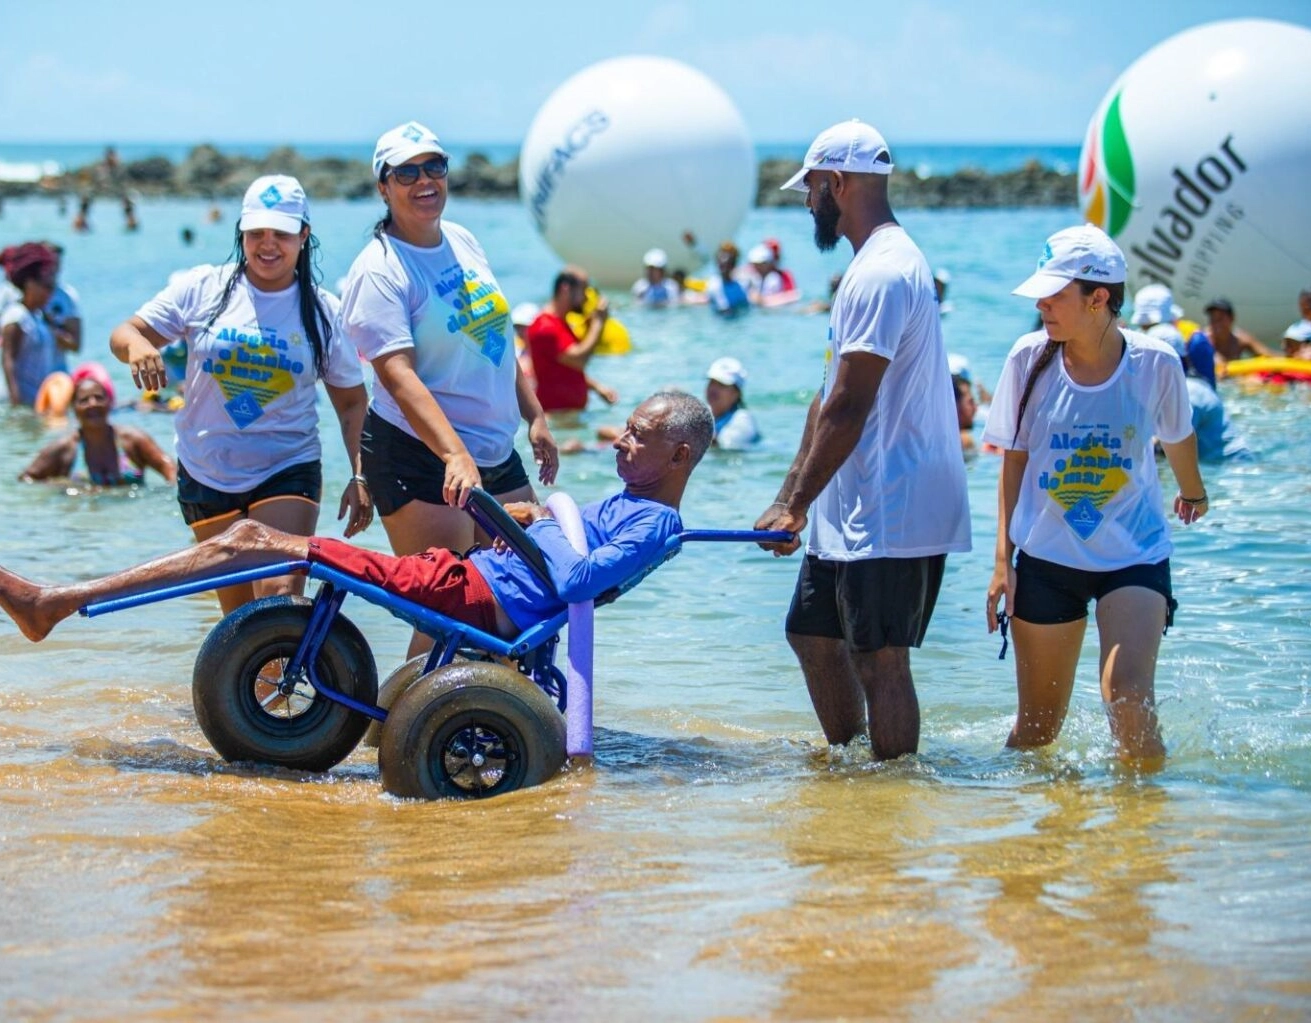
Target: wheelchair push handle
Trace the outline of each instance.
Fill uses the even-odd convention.
[[[712,529],[684,530],[680,535],[680,541],[726,542],[783,543],[795,540],[795,533],[779,530],[734,530]]]

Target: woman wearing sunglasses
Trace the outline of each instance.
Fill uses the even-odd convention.
[[[346,276],[342,297],[342,323],[345,333],[374,369],[376,380],[362,438],[364,474],[395,554],[410,555],[437,546],[463,553],[476,542],[472,519],[461,510],[470,488],[480,486],[504,502],[534,499],[532,484],[513,443],[519,419],[525,420],[541,483],[554,481],[559,456],[538,400],[518,369],[509,305],[476,238],[463,227],[442,219],[447,197],[448,155],[433,132],[413,121],[382,134],[374,151],[373,170],[387,211]],[[417,635],[412,654],[425,648]]]
[[[111,332],[110,345],[115,356],[130,367],[134,383],[145,391],[161,391],[169,383],[163,350],[178,339],[186,339],[185,404],[176,416],[177,482],[182,515],[198,542],[218,534],[245,517],[301,536],[316,532],[322,488],[321,450],[317,408],[317,382],[322,381],[336,413],[352,472],[344,485],[337,518],[349,516],[344,533],[348,538],[368,526],[373,512],[359,464],[359,437],[368,400],[359,361],[337,327],[337,299],[317,286],[313,257],[319,243],[311,231],[308,198],[297,179],[281,174],[257,178],[245,192],[231,260],[223,266],[204,265],[173,275],[167,287]],[[303,592],[305,576],[292,575],[221,589],[217,597],[225,613],[256,597]]]

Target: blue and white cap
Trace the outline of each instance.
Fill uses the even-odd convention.
[[[1034,273],[1011,293],[1019,296],[1034,299],[1048,298],[1060,291],[1073,280],[1078,279],[1104,284],[1123,283],[1126,279],[1126,262],[1122,251],[1102,230],[1091,224],[1062,229],[1048,238]]]
[[[889,147],[881,134],[873,127],[856,118],[833,126],[820,133],[809,147],[800,170],[782,186],[780,190],[809,191],[803,180],[808,171],[815,169],[848,173],[867,173],[889,175],[893,169]]]
[[[243,231],[266,228],[289,233],[298,233],[303,225],[310,222],[308,199],[297,178],[285,175],[267,175],[256,179],[248,188],[243,199],[239,229]]]
[[[380,180],[384,167],[399,165],[417,156],[428,153],[447,156],[436,135],[431,130],[415,121],[411,121],[389,130],[380,137],[376,145],[372,163],[375,179]]]

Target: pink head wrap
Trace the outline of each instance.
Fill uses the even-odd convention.
[[[111,409],[115,404],[115,391],[108,373],[99,362],[88,362],[80,365],[72,371],[71,378],[75,389],[83,380],[90,379],[101,385],[105,392]]]

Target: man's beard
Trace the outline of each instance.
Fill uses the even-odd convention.
[[[814,241],[820,251],[829,251],[835,248],[840,238],[837,227],[841,212],[826,181],[819,185],[812,203],[812,214],[814,221]]]

